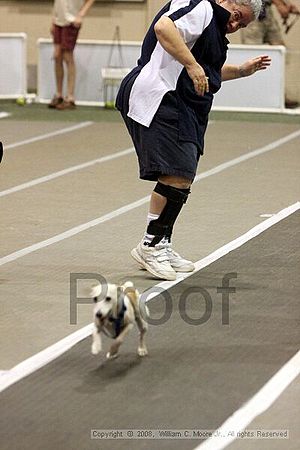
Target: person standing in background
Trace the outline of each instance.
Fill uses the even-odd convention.
[[[264,7],[258,19],[250,24],[245,29],[241,30],[241,39],[243,44],[256,45],[261,45],[265,44],[286,46],[284,40],[280,24],[277,19],[271,4],[275,6],[283,21],[287,20],[291,14],[297,15],[300,14],[299,8],[291,2],[284,0],[264,0]],[[288,108],[295,108],[299,106],[299,102],[291,99],[287,92],[285,97],[285,106]],[[289,62],[289,57],[287,54],[287,65]]]
[[[74,95],[76,75],[76,70],[74,58],[74,50],[83,19],[95,0],[55,0],[54,3],[52,23],[50,31],[53,37],[54,47],[54,60],[56,89],[56,93],[47,107],[59,110],[74,109],[76,108]],[[67,74],[67,95],[63,97],[64,63],[66,64]]]

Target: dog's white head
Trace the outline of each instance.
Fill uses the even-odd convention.
[[[95,304],[94,309],[94,317],[98,319],[100,323],[104,323],[106,319],[112,316],[116,318],[118,307],[118,301],[126,295],[126,291],[134,289],[133,287],[133,283],[127,281],[124,285],[120,286],[113,284],[109,283],[105,284],[99,284],[93,287],[91,292],[91,296],[94,300]]]
[[[91,295],[93,298],[95,303],[94,310],[94,317],[98,319],[102,323],[111,315],[115,314],[117,307],[118,299],[122,292],[120,287],[114,284],[108,284],[103,285],[103,284],[95,286],[92,289]]]

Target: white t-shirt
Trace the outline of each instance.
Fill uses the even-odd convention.
[[[132,87],[129,100],[129,109],[128,116],[137,122],[148,128],[161,102],[164,95],[168,92],[176,89],[176,85],[184,65],[182,65],[163,49],[158,41],[152,53],[150,61],[144,66],[135,81]],[[190,50],[204,30],[209,24],[212,18],[213,14],[211,5],[207,0],[203,0],[189,9],[174,22],[175,25]],[[169,16],[180,9],[190,4],[190,0],[172,0],[170,8],[165,15]]]
[[[84,0],[55,0],[54,5],[54,21],[56,25],[61,26],[66,26],[74,21],[79,11],[84,3]]]

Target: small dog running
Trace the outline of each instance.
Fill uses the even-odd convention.
[[[142,357],[148,354],[145,342],[145,334],[147,330],[147,323],[143,320],[140,310],[140,296],[138,290],[134,288],[133,283],[128,281],[122,286],[118,286],[114,284],[108,284],[104,286],[100,285],[94,286],[91,292],[91,296],[94,300],[95,304],[94,309],[94,328],[92,336],[93,340],[91,350],[92,354],[97,355],[102,349],[101,332],[114,340],[109,351],[106,355],[107,359],[115,359],[119,354],[119,349],[129,331],[133,328],[135,321],[139,330],[139,342],[137,351],[138,355]],[[145,305],[145,310],[147,314],[147,308]]]

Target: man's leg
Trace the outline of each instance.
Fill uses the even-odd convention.
[[[76,108],[74,97],[75,89],[76,74],[76,70],[74,56],[74,50],[79,32],[80,28],[79,28],[74,25],[69,25],[71,26],[63,27],[62,40],[62,56],[63,60],[66,65],[67,73],[67,94],[63,102],[59,105],[57,107],[58,110],[72,109]]]
[[[190,261],[181,258],[179,254],[173,251],[170,241],[174,224],[183,206],[187,199],[190,189],[191,181],[182,177],[166,176],[161,176],[151,195],[150,207],[148,217],[148,224],[146,233],[142,241],[131,253],[133,257],[139,264],[153,275],[162,279],[172,280],[176,279],[176,272],[189,272],[194,270],[194,264]]]
[[[61,44],[54,44],[54,56],[53,54],[54,62],[54,67],[56,86],[56,93],[52,100],[49,104],[49,108],[56,108],[56,106],[63,102],[63,83],[64,75],[63,58]]]
[[[56,86],[56,97],[59,98],[63,97],[63,80],[64,76],[63,59],[61,46],[59,44],[55,44],[54,49],[55,72]]]
[[[170,241],[174,224],[184,204],[187,200],[188,195],[190,191],[191,181],[182,177],[164,175],[160,176],[157,184],[151,196],[149,215],[153,217],[158,216],[154,220],[150,220],[147,228],[147,232],[146,236],[150,246],[154,246],[164,237]],[[148,239],[151,234],[153,238]]]
[[[75,79],[76,77],[76,70],[73,50],[64,50],[63,53],[63,58],[66,64],[67,68],[67,95],[66,100],[74,102]]]
[[[172,176],[163,175],[159,177],[159,182],[166,185],[181,189],[189,189],[191,185],[191,181],[185,178]],[[149,211],[154,214],[160,214],[165,206],[167,201],[166,197],[165,197],[160,194],[153,191],[151,198]]]
[[[65,97],[63,102],[57,105],[56,109],[61,110],[75,109],[76,107],[74,98],[75,82],[76,73],[74,57],[73,50],[63,50],[63,60],[66,65],[67,73],[67,96]]]

